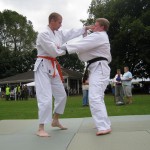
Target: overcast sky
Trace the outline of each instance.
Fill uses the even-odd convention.
[[[57,12],[61,14],[63,17],[62,28],[67,29],[79,27],[83,26],[82,25],[82,22],[81,24],[80,19],[86,19],[88,18],[88,14],[87,12],[92,0],[0,0],[0,9],[1,13],[4,9],[7,9],[15,11],[22,15],[27,17],[27,20],[30,20],[33,24],[34,29],[35,31],[39,31],[48,24],[48,18],[49,14],[53,12]]]

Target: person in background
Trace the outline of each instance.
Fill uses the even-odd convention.
[[[5,91],[6,100],[9,100],[10,98],[10,88],[7,84]]]
[[[16,88],[16,94],[17,100],[20,100],[21,98],[21,89],[20,85],[17,85]]]
[[[37,101],[38,105],[39,127],[37,133],[38,136],[43,137],[47,137],[50,135],[45,131],[44,126],[45,124],[50,123],[52,127],[57,127],[61,129],[61,130],[65,130],[68,129],[60,124],[59,119],[60,115],[64,113],[65,106],[66,104],[66,100],[67,96],[63,85],[63,80],[60,66],[56,59],[56,57],[61,56],[66,54],[67,53],[63,50],[59,49],[62,44],[72,39],[84,34],[87,30],[91,28],[90,26],[79,28],[81,29],[72,29],[65,32],[66,31],[58,30],[61,26],[62,22],[62,16],[55,12],[49,15],[47,27],[41,32],[38,35],[36,44],[37,48],[37,59],[34,66],[35,83],[36,89]],[[52,108],[52,102],[54,96],[54,111]],[[53,111],[53,119],[52,116],[52,109]]]
[[[124,102],[123,95],[124,97],[123,90],[121,79],[122,77],[121,70],[119,69],[117,69],[117,73],[114,78],[115,88],[115,99],[116,105],[124,105]]]
[[[131,83],[132,79],[132,74],[129,70],[129,67],[125,66],[124,69],[124,73],[122,78],[121,79],[124,93],[126,100],[126,104],[132,104],[132,81]]]
[[[83,95],[82,104],[83,108],[85,106],[89,106],[89,104],[88,100],[89,102],[88,97],[89,84],[88,80],[84,80],[83,78],[82,83],[82,89]]]
[[[29,93],[27,85],[25,85],[24,88],[24,99],[27,100],[28,100]]]
[[[111,91],[113,96],[115,96],[115,84],[113,80],[111,83]]]
[[[13,86],[11,86],[10,91],[10,100],[15,100],[15,87]]]

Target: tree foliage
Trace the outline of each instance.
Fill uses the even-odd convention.
[[[37,34],[33,29],[32,23],[31,21],[27,21],[26,17],[23,16],[14,11],[9,10],[5,10],[2,12],[0,12],[0,69],[0,78],[2,78],[24,72],[29,70],[33,68],[33,63],[35,55],[35,52],[33,52],[35,46],[35,42]]]
[[[83,73],[85,65],[85,63],[79,60],[78,56],[76,55],[78,54],[73,54],[69,55],[65,55],[57,58],[57,59],[63,68],[65,68],[71,70],[78,71],[82,73]]]
[[[148,0],[93,0],[89,8],[89,17],[87,20],[83,20],[81,21],[85,24],[92,24],[96,18],[98,18],[102,17],[107,18],[110,22],[110,28],[108,33],[110,38],[112,58],[112,61],[110,65],[112,70],[111,75],[112,78],[115,74],[117,68],[122,68],[127,65],[130,69],[135,77],[146,77],[144,78],[150,77],[150,57],[149,59],[150,53],[150,41],[149,43],[150,35],[150,1]]]

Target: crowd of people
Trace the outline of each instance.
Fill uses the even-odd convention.
[[[27,87],[27,85],[20,85],[22,86],[18,85],[6,85],[6,87],[1,88],[1,97],[6,99],[7,101],[10,100],[28,100],[28,97],[34,97],[34,93],[32,87]]]

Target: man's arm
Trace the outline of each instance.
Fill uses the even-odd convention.
[[[100,35],[100,33],[93,33],[85,37],[79,41],[73,42],[74,43],[69,43],[63,46],[66,47],[65,50],[66,48],[69,54],[80,52],[82,52],[80,53],[88,51],[100,46],[101,45],[102,45],[107,42],[104,38],[103,40],[103,36]]]
[[[85,26],[85,27],[78,29],[71,29],[67,31],[60,31],[62,32],[63,42],[63,43],[68,42],[68,41],[80,36],[85,34],[87,31],[87,30],[92,29],[93,29],[93,26]]]

